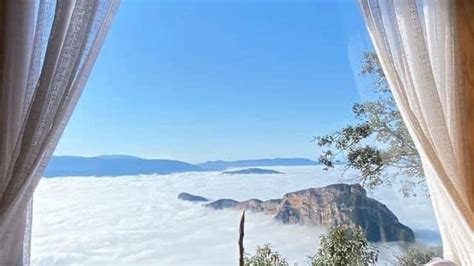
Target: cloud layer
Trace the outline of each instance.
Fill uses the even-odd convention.
[[[232,210],[217,211],[205,208],[197,204],[181,201],[176,198],[180,192],[187,192],[212,199],[227,198],[242,200],[253,198],[266,199],[281,197],[285,193],[311,187],[318,187],[338,182],[338,173],[324,172],[318,167],[274,167],[270,168],[285,173],[280,175],[223,175],[218,172],[190,173],[163,175],[108,177],[71,177],[42,179],[35,195],[32,246],[32,261],[34,265],[96,264],[131,265],[147,264],[160,265],[236,265],[238,255],[237,242],[240,213]],[[261,214],[248,214],[246,222],[246,233],[245,244],[247,251],[253,253],[257,244],[269,243],[290,261],[305,265],[307,255],[313,254],[317,248],[319,235],[325,232],[325,228],[278,224],[271,217]],[[383,187],[369,194],[387,205],[401,221],[422,234],[418,237],[429,244],[438,244],[437,230],[431,206],[427,198],[404,199],[395,188]],[[398,249],[394,243],[381,246],[383,257],[389,257]]]

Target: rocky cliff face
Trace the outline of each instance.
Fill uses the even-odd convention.
[[[257,212],[262,212],[274,215],[275,219],[287,224],[322,225],[330,226],[342,224],[346,224],[352,226],[360,226],[366,233],[367,239],[374,242],[381,241],[414,241],[414,234],[412,230],[399,222],[397,217],[383,204],[374,199],[367,197],[366,192],[360,185],[335,184],[324,187],[307,189],[286,194],[282,199],[276,199],[265,201],[254,199],[240,202],[229,199],[221,199],[205,205],[207,207],[218,209],[229,208],[241,210],[249,210]]]

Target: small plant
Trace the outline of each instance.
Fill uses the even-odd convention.
[[[417,247],[419,248],[414,248],[408,249],[405,253],[400,256],[395,256],[397,261],[397,265],[406,266],[410,266],[423,265],[428,263],[432,258],[436,256],[436,253],[431,249],[421,248]]]
[[[375,248],[369,247],[367,240],[362,230],[358,228],[351,228],[347,226],[334,226],[336,227],[331,227],[328,233],[320,236],[320,248],[315,256],[310,257],[310,263],[312,266],[335,265],[375,265],[378,259],[378,252]]]
[[[271,246],[268,244],[264,244],[263,246],[259,246],[258,245],[257,250],[255,255],[250,257],[248,255],[245,257],[245,261],[244,265],[247,266],[287,266],[289,265],[283,257],[276,251],[272,251]]]

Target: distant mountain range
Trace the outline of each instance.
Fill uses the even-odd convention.
[[[94,157],[66,156],[53,156],[46,169],[44,175],[46,177],[71,176],[113,176],[126,175],[149,174],[166,174],[183,172],[202,171],[221,171],[231,168],[261,166],[290,166],[313,165],[317,163],[308,159],[296,158],[286,158],[264,159],[251,160],[229,161],[212,161],[196,165],[176,160],[152,159],[145,159],[137,157],[125,155],[106,155]]]
[[[113,176],[126,175],[149,174],[167,174],[179,172],[204,171],[204,169],[188,163],[174,160],[146,159],[131,156],[121,155],[105,155],[107,156],[89,157],[67,156],[53,156],[46,169],[44,176],[48,177],[61,176]]]
[[[241,167],[271,166],[297,166],[314,165],[318,164],[316,162],[308,159],[300,158],[275,158],[273,159],[261,159],[249,160],[227,161],[211,161],[200,164],[197,165],[205,169],[219,171],[225,170],[230,168]]]

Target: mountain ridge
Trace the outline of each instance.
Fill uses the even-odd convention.
[[[252,159],[244,160],[226,161],[220,160],[212,161],[208,161],[204,163],[198,164],[197,165],[205,169],[219,171],[225,170],[230,168],[243,167],[268,166],[295,166],[314,165],[318,164],[316,162],[309,159],[303,158],[265,158],[261,159]]]
[[[75,156],[53,156],[45,170],[44,177],[74,176],[115,176],[126,175],[149,174],[168,174],[181,172],[202,171],[206,171],[195,165],[176,160],[158,159],[144,159],[132,156],[108,156],[87,157]]]
[[[149,174],[167,174],[183,172],[202,171],[220,171],[232,168],[259,166],[288,166],[317,165],[314,161],[302,158],[271,158],[229,161],[218,160],[197,164],[193,164],[178,160],[162,159],[146,159],[134,156],[121,154],[117,155],[103,155],[91,157],[64,155],[66,156],[53,156],[45,170],[44,177],[75,176],[115,176],[126,175]]]

